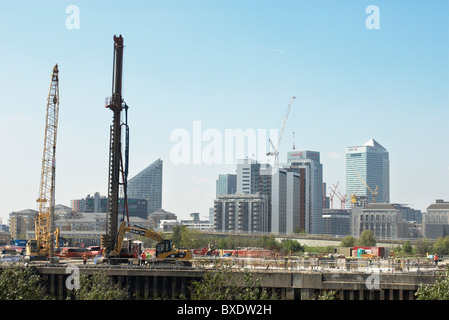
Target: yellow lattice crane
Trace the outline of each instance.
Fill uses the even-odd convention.
[[[54,226],[55,188],[55,170],[56,166],[55,159],[59,106],[59,74],[58,65],[56,64],[53,69],[49,93],[47,100],[45,133],[39,196],[37,200],[38,206],[38,214],[35,220],[35,239],[30,240],[27,244],[26,254],[30,256],[36,256],[53,257],[55,244],[59,247],[59,229]]]
[[[362,183],[366,186],[367,189],[371,192],[373,200],[372,202],[375,203],[376,201],[376,197],[378,194],[378,187],[377,185],[375,189],[374,192],[360,176],[355,170],[353,170],[354,172]]]

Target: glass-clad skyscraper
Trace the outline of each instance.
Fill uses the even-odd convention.
[[[367,202],[386,203],[390,203],[389,168],[389,154],[387,150],[375,140],[373,138],[361,146],[346,147],[346,208],[351,208],[351,199],[362,196],[367,198]]]
[[[128,198],[145,199],[148,201],[148,214],[156,211],[162,208],[162,177],[163,161],[160,159],[158,159],[151,164],[135,176],[128,181],[128,187],[127,192]]]
[[[236,174],[220,174],[218,179],[216,182],[216,195],[217,197],[221,195],[235,194],[236,192]]]

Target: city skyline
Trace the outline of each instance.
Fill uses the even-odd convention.
[[[0,79],[4,97],[1,134],[5,142],[1,160],[2,174],[0,217],[5,224],[10,212],[36,208],[41,168],[46,103],[52,67],[58,62],[60,82],[59,126],[56,153],[56,204],[70,205],[71,200],[96,192],[107,195],[109,130],[113,114],[103,106],[105,98],[111,95],[113,35],[123,34],[124,41],[123,97],[129,107],[130,145],[129,177],[134,176],[155,159],[164,160],[162,207],[184,219],[193,211],[206,217],[215,197],[218,174],[234,174],[237,160],[226,153],[226,130],[250,130],[256,134],[258,156],[271,149],[268,139],[271,131],[281,129],[290,98],[295,95],[279,148],[279,163],[285,163],[288,152],[294,144],[297,150],[314,150],[320,152],[324,181],[328,187],[339,182],[339,190],[345,190],[345,148],[374,138],[390,152],[390,202],[406,204],[423,211],[438,199],[449,200],[449,129],[445,123],[448,117],[449,51],[449,4],[445,1],[346,1],[341,3],[333,1],[174,1],[96,2],[87,1],[63,2],[4,1],[0,6],[0,25],[5,31],[1,56],[4,66]],[[191,163],[175,163],[171,157],[180,140],[173,140],[174,133],[188,133]],[[211,142],[222,139],[222,159],[232,158],[234,162],[209,163]],[[257,161],[274,163],[272,156]],[[373,4],[379,12],[368,10]],[[242,155],[253,157],[253,152]]]

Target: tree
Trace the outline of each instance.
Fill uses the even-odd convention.
[[[411,244],[409,240],[407,240],[407,242],[406,240],[402,246],[401,251],[406,254],[411,254],[413,250]]]
[[[128,298],[128,294],[127,289],[121,288],[119,284],[114,284],[110,278],[105,271],[99,271],[90,276],[83,274],[80,277],[80,288],[74,290],[75,300],[124,300]]]
[[[41,282],[41,278],[34,271],[31,267],[23,267],[16,265],[14,265],[0,270],[0,300],[49,300],[52,298],[45,293],[45,288]]]
[[[201,239],[202,235],[200,231],[190,229],[185,225],[178,225],[173,228],[173,232],[171,238],[174,246],[179,247],[191,248],[200,247],[202,243]]]
[[[444,255],[448,254],[449,252],[449,236],[445,236],[447,237],[439,237],[435,242],[433,245],[433,251],[439,254]]]
[[[343,247],[354,247],[355,245],[356,240],[355,239],[353,236],[349,236],[349,235],[345,237],[341,240],[340,246]]]
[[[259,247],[260,246],[263,248],[265,248],[276,251],[280,250],[280,246],[279,242],[277,242],[274,236],[275,235],[272,235],[269,237],[265,235],[261,239]]]
[[[185,225],[178,225],[174,227],[172,231],[172,235],[171,238],[173,245],[178,246],[182,243],[182,234],[186,227]]]
[[[449,300],[449,274],[447,269],[445,275],[439,275],[433,285],[427,285],[421,284],[416,293],[415,294],[418,300]]]
[[[356,242],[356,246],[365,246],[369,247],[376,246],[376,240],[371,230],[364,230],[361,234],[359,239]]]
[[[423,238],[425,239],[420,240],[415,243],[416,253],[421,254],[425,254],[432,251],[432,243],[429,239]]]
[[[281,247],[290,254],[294,252],[304,251],[304,249],[300,244],[298,241],[290,239],[286,239],[281,241]]]
[[[268,292],[261,288],[261,278],[255,278],[246,268],[242,273],[239,269],[233,270],[233,263],[226,261],[219,261],[214,264],[213,268],[205,272],[202,280],[192,282],[192,291],[191,300],[265,300],[269,298]]]

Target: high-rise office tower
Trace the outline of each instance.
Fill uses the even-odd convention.
[[[300,209],[300,176],[298,173],[289,171],[282,169],[280,169],[273,172],[271,183],[271,232],[279,234],[286,234],[296,232],[301,229],[300,222],[300,218],[301,214]]]
[[[162,177],[163,161],[160,159],[158,159],[151,164],[135,176],[128,181],[127,187],[127,194],[128,198],[142,199],[146,199],[148,202],[148,215],[162,208]]]
[[[315,151],[295,151],[288,152],[287,159],[288,164],[284,165],[283,168],[289,171],[300,174],[300,228],[311,234],[322,234],[322,228],[323,196],[323,168],[320,162],[320,153]]]
[[[236,193],[236,174],[219,174],[219,178],[216,182],[216,195],[217,197],[221,195],[234,194]]]
[[[371,139],[362,146],[354,146],[346,148],[346,208],[351,208],[351,198],[363,196],[367,198],[368,203],[374,202],[374,197],[376,203],[390,203],[389,170],[389,154],[387,150],[375,140]]]
[[[272,222],[271,217],[272,208],[271,203],[271,197],[272,187],[271,183],[272,179],[272,169],[269,165],[260,163],[251,159],[247,158],[245,159],[238,160],[237,165],[236,181],[237,189],[236,194],[256,194],[258,193],[267,196],[268,202],[267,215],[268,227],[267,232],[271,232],[271,226]]]
[[[238,160],[237,165],[237,172],[236,176],[237,182],[236,180],[237,188],[236,193],[243,194],[252,194],[256,192],[256,187],[258,183],[258,177],[260,174],[260,170],[261,164],[254,160],[247,158],[246,159]]]

